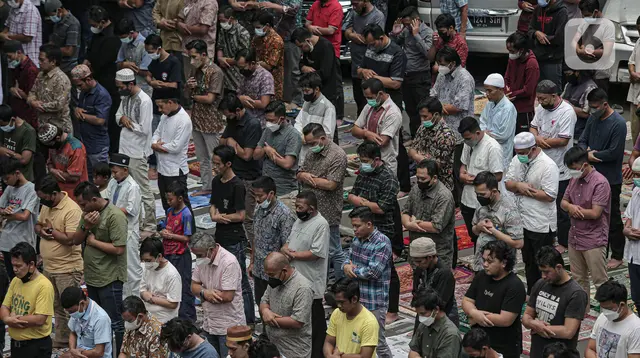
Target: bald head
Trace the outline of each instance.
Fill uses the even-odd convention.
[[[279,272],[289,265],[289,261],[287,257],[283,254],[279,252],[271,252],[266,258],[264,262],[264,267],[266,271],[273,272]]]

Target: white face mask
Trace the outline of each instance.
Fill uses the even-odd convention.
[[[8,0],[7,3],[8,6],[15,9],[15,8],[19,8],[20,6],[20,4],[15,0]]]
[[[603,308],[601,308],[601,312],[609,321],[613,321],[619,318],[620,314],[619,311],[615,311]]]
[[[137,319],[133,322],[131,322],[125,321],[124,324],[125,330],[128,331],[135,330],[139,328],[140,327],[140,323],[138,319],[136,318]]]
[[[197,258],[196,261],[196,266],[205,265],[209,265],[211,263],[211,259],[209,258]]]
[[[580,170],[569,169],[569,175],[573,178],[577,179],[581,177],[583,174],[584,173]]]
[[[435,322],[435,315],[436,311],[434,311],[431,316],[426,317],[422,316],[419,316],[419,319],[420,323],[425,325],[429,327],[430,326]]]
[[[103,29],[91,26],[90,29],[93,34],[98,34],[102,32],[103,30]]]
[[[438,72],[443,75],[446,75],[450,73],[451,71],[451,70],[448,66],[444,66],[440,65],[438,68]]]
[[[155,262],[143,262],[143,263],[145,270],[150,271],[156,270],[159,266],[159,263],[154,261]]]
[[[272,130],[270,131],[274,132],[280,129],[280,124],[278,124],[270,122],[267,121],[265,125],[267,129]]]
[[[220,25],[223,30],[227,30],[231,29],[232,25],[230,22],[226,22],[224,23],[220,23]]]
[[[509,54],[509,59],[514,60],[515,60],[521,57],[521,54],[519,53],[514,54],[510,53]]]
[[[151,60],[156,60],[160,58],[160,54],[158,53],[150,53],[152,54],[148,54]]]

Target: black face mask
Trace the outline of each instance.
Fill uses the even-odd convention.
[[[122,96],[127,97],[131,96],[131,90],[127,89],[122,89],[118,91],[119,95]]]
[[[307,221],[310,218],[311,214],[312,213],[306,212],[300,212],[296,211],[296,214],[299,219],[303,221]]]
[[[419,188],[419,189],[424,190],[428,190],[433,186],[431,182],[429,181],[425,182],[418,182],[417,184]]]
[[[277,278],[269,277],[268,281],[268,285],[272,288],[276,288],[282,285],[283,283],[283,281],[281,279]]]
[[[491,200],[490,196],[489,198],[482,196],[478,195],[477,198],[477,199],[481,206],[488,206],[490,203],[491,205]]]
[[[54,141],[50,143],[45,145],[47,147],[52,149],[56,149],[56,150],[62,147],[63,146],[63,142]]]
[[[27,271],[27,272],[24,276],[20,278],[22,282],[26,284],[27,283],[29,282],[33,274],[33,272]]]
[[[247,69],[242,69],[239,71],[243,76],[247,77],[251,77],[253,75],[254,71]]]
[[[450,39],[450,37],[448,33],[444,32],[438,32],[439,37],[443,39],[444,42],[448,42]]]
[[[304,101],[309,102],[313,102],[315,99],[315,92],[314,92],[310,94],[303,94],[303,97]]]
[[[40,203],[47,207],[52,208],[54,206],[54,202],[53,200],[41,199],[40,198]]]
[[[566,78],[567,82],[573,85],[577,84],[578,82],[578,77],[574,75],[570,76],[569,76]]]

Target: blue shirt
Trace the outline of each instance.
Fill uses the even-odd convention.
[[[108,92],[101,84],[97,83],[96,86],[87,92],[82,91],[79,97],[78,106],[86,111],[87,114],[94,115],[104,120],[104,124],[99,126],[91,124],[85,121],[78,121],[79,133],[83,143],[85,144],[87,154],[96,154],[101,153],[105,148],[109,149],[109,137],[107,129],[107,125],[109,118],[110,111],[112,103],[111,98]]]
[[[91,299],[87,298],[89,304],[82,317],[78,319],[70,317],[68,324],[69,329],[75,333],[77,337],[77,349],[90,350],[94,349],[97,344],[105,344],[105,346],[103,358],[112,358],[112,336],[111,321],[107,313]]]
[[[468,5],[468,0],[440,0],[440,5],[441,13],[445,14],[449,14],[453,16],[455,20],[456,26],[456,30],[460,33],[461,21],[461,7]],[[471,23],[468,18],[467,23],[467,30],[474,29]]]
[[[180,356],[184,358],[219,358],[218,354],[214,347],[208,342],[206,340],[194,349],[187,351],[179,353]]]
[[[592,116],[588,118],[586,126],[579,140],[579,146],[583,148],[598,151],[593,155],[602,162],[591,163],[599,173],[606,177],[610,185],[617,185],[622,184],[622,168],[627,130],[625,119],[615,111],[607,119],[597,119]]]
[[[505,170],[509,168],[510,163],[513,156],[514,140],[516,123],[517,111],[514,105],[505,95],[498,103],[488,102],[481,114],[479,123],[481,129],[490,131],[490,136],[494,138],[501,146],[503,151],[503,166]]]

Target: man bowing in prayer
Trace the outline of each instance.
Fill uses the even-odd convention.
[[[515,107],[506,95],[504,91],[505,83],[503,76],[494,72],[485,79],[484,86],[487,97],[489,101],[480,116],[480,127],[501,145],[503,153],[503,167],[507,169],[514,155],[513,150],[517,115],[517,111]]]

